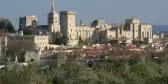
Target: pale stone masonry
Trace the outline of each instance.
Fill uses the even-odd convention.
[[[7,42],[8,46],[8,47],[12,47],[13,45],[13,47],[17,46],[21,48],[26,48],[24,49],[28,48],[26,49],[30,48],[31,50],[32,47],[36,47],[42,50],[46,49],[44,48],[48,46],[49,46],[49,36],[45,36],[31,35],[26,35],[22,36],[18,35],[14,35],[16,36],[8,36],[8,42],[7,40],[8,44]]]
[[[67,44],[72,46],[77,45],[80,37],[83,39],[81,40],[88,40],[91,42],[95,43],[103,41],[106,42],[106,41],[115,39],[134,40],[142,41],[145,39],[151,39],[152,37],[152,25],[150,24],[142,24],[139,19],[134,18],[128,19],[126,19],[124,24],[121,24],[114,26],[111,24],[106,24],[104,20],[95,20],[90,24],[92,25],[86,25],[83,20],[81,20],[79,25],[76,24],[76,12],[72,11],[73,10],[67,11],[60,11],[59,15],[55,10],[54,1],[55,0],[52,0],[51,11],[48,15],[48,25],[44,28],[38,28],[37,31],[48,32],[50,41],[54,41],[55,37],[57,37],[53,35],[57,35],[54,33],[60,32],[63,34],[61,35],[67,36],[69,40],[68,40]],[[38,27],[38,25],[35,26]],[[36,28],[31,28],[34,29]],[[40,43],[39,45],[41,46]],[[60,22],[59,20],[60,18]]]
[[[0,60],[4,57],[6,56],[7,43],[7,37],[0,37]]]
[[[54,0],[52,0],[51,12],[48,14],[48,25],[50,25],[51,26],[49,30],[51,33],[55,33],[59,31],[60,31],[59,18],[59,17],[56,11],[55,12]]]
[[[30,16],[26,16],[22,17],[19,18],[19,26],[23,28],[27,27],[28,26],[32,25],[33,20],[34,21],[38,21],[37,17],[34,15]]]
[[[143,24],[139,22],[141,21],[135,18],[130,19],[126,19],[125,24],[117,25],[116,27],[112,27],[112,25],[110,24],[105,24],[104,20],[96,20],[92,22],[91,26],[87,25],[84,24],[84,21],[81,21],[80,25],[76,25],[75,22],[76,22],[75,19],[76,13],[71,11],[61,11],[60,13],[60,17],[61,33],[66,36],[68,36],[70,41],[72,42],[72,41],[77,43],[79,39],[79,37],[82,37],[83,40],[88,39],[92,40],[92,42],[105,41],[114,39],[118,39],[125,38],[127,40],[129,39],[143,41],[144,38],[152,38],[152,25],[148,24]],[[69,43],[71,44],[69,45],[74,44],[76,43]]]
[[[141,41],[143,41],[144,38],[150,38],[148,39],[152,38],[152,25],[148,24],[144,24],[140,23],[141,22],[137,19],[133,18],[131,19],[127,19],[125,23],[126,24],[119,25],[116,27],[117,31],[116,30],[117,34],[117,39],[121,39],[121,37],[125,37],[129,39],[132,39],[133,41],[133,39]]]

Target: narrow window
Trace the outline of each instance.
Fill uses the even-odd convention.
[[[142,38],[144,38],[144,32],[142,32]]]

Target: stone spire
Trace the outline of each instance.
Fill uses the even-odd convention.
[[[55,10],[55,5],[54,2],[55,4],[54,0],[52,0],[51,12],[54,12]]]

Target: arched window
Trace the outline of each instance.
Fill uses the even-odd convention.
[[[147,35],[146,28],[144,28],[144,29],[144,37],[147,37],[146,33]]]
[[[85,32],[83,29],[82,36],[84,39]]]
[[[144,38],[144,32],[142,32],[142,38]]]
[[[88,34],[86,29],[85,33],[85,37],[88,38]]]
[[[149,38],[149,31],[147,31],[147,38]]]
[[[70,34],[69,38],[72,39]]]
[[[81,36],[81,31],[79,29],[79,36]]]
[[[90,40],[91,34],[90,36],[90,31],[88,31],[88,34]]]
[[[151,32],[153,31],[149,28],[148,30],[149,32],[149,38],[153,37],[152,36]]]
[[[120,35],[122,35],[122,28],[120,28]]]
[[[76,37],[78,40],[79,35],[78,31],[76,31],[77,33],[77,37]]]

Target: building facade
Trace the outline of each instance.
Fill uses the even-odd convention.
[[[37,26],[39,25],[34,26],[30,26],[33,32],[33,35],[39,35],[39,32],[48,32],[50,37],[49,36],[50,43],[55,40],[56,34],[54,33],[61,32],[62,35],[68,37],[68,41],[67,44],[72,46],[77,45],[78,45],[79,39],[85,40],[89,40],[89,41],[94,43],[103,42],[101,41],[106,42],[109,40],[117,39],[128,40],[128,39],[142,41],[147,38],[152,38],[152,25],[148,24],[142,24],[139,19],[134,18],[130,19],[126,19],[124,24],[121,24],[114,26],[111,24],[106,24],[104,20],[95,20],[90,24],[92,25],[86,25],[83,20],[81,20],[79,25],[77,24],[76,23],[76,12],[71,11],[60,11],[59,16],[58,13],[55,11],[54,0],[52,0],[51,11],[48,15],[48,25],[42,26]],[[60,22],[59,20],[60,18]]]
[[[37,17],[34,15],[30,16],[26,16],[22,17],[19,18],[19,27],[25,28],[26,27],[32,25],[33,21],[38,21]]]
[[[7,43],[7,37],[0,37],[0,60],[6,56]]]
[[[21,48],[28,49],[36,48],[39,49],[44,50],[49,44],[49,36],[45,36],[35,35],[26,35],[22,36],[20,35],[16,35],[14,36],[8,36],[8,40],[7,45],[8,43],[8,48],[17,46]]]
[[[81,20],[79,25],[76,25],[76,13],[72,11],[61,11],[60,14],[60,27],[61,33],[69,38],[69,45],[73,45],[78,43],[80,37],[81,38],[84,40],[92,40],[90,41],[95,42],[99,41],[99,40],[101,36],[103,40],[105,38],[104,35],[107,36],[104,34],[109,34],[107,35],[108,37],[106,38],[109,38],[113,36],[115,37],[115,33],[116,32],[108,30],[112,28],[112,25],[110,24],[105,24],[104,20],[94,20],[91,25],[92,26],[86,25],[85,25],[83,20]],[[113,32],[114,32],[113,34],[112,32]]]
[[[147,38],[151,39],[152,37],[152,25],[148,24],[143,24],[139,22],[141,21],[135,18],[131,18],[133,19],[126,19],[125,24],[118,25],[115,27],[117,35],[116,33],[117,38],[116,36],[117,39],[121,39],[123,38],[135,40],[142,41]]]
[[[91,26],[87,25],[84,24],[84,21],[82,21],[81,20],[80,25],[76,25],[75,21],[76,17],[76,13],[72,11],[61,11],[60,13],[60,17],[61,33],[69,38],[69,42],[68,43],[71,45],[77,44],[79,40],[79,36],[80,37],[84,40],[90,40],[94,43],[96,43],[102,41],[106,41],[114,39],[116,39],[129,40],[127,39],[142,41],[147,38],[150,39],[152,38],[152,25],[148,24],[143,24],[137,19],[136,18],[128,19],[125,20],[125,24],[121,24],[114,27],[113,28],[112,24],[106,24],[104,20],[94,20],[91,24]],[[74,42],[72,43],[71,44],[70,42]]]

